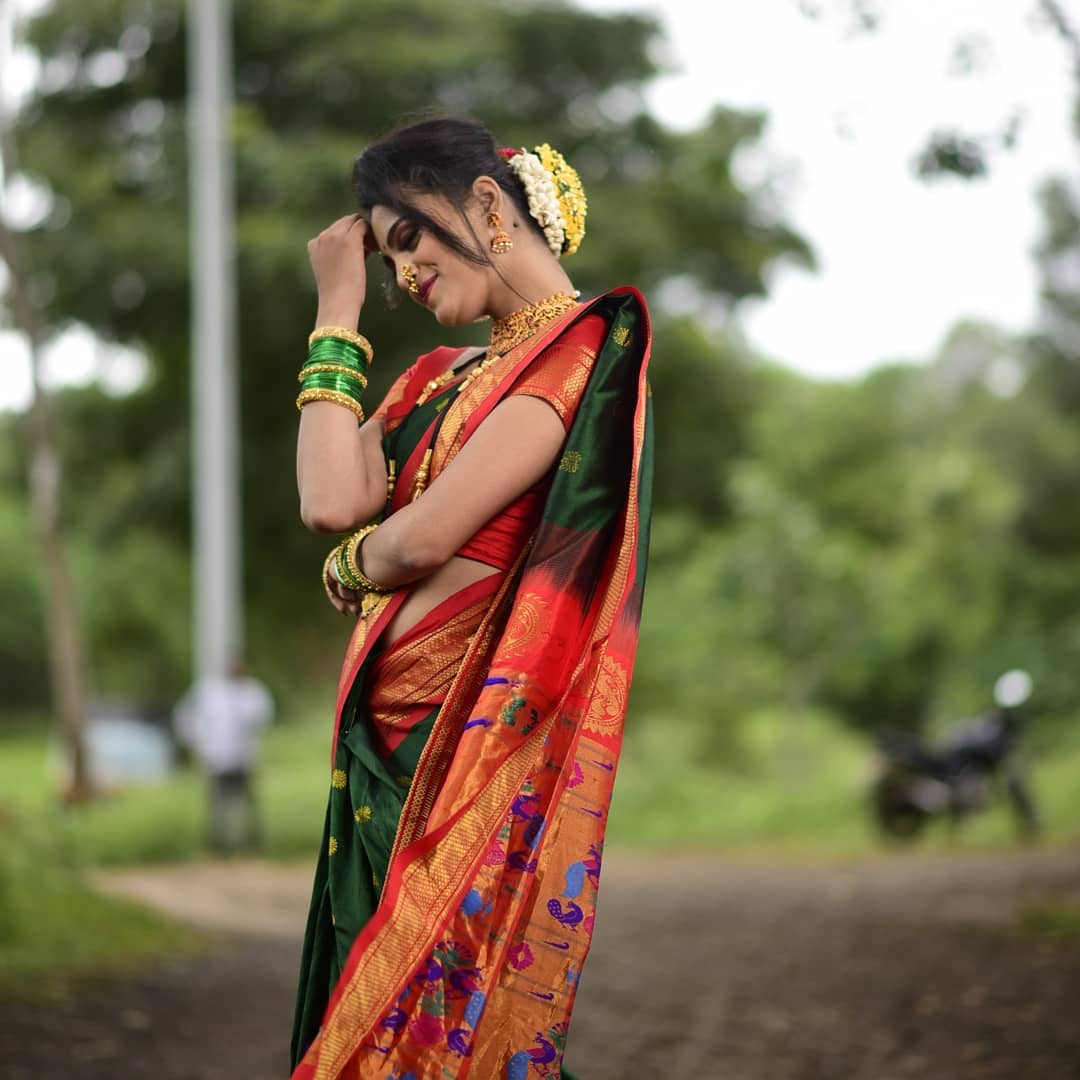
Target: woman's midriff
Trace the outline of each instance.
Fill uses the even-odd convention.
[[[409,596],[398,610],[384,632],[384,639],[388,650],[439,605],[462,590],[488,577],[501,575],[502,571],[473,559],[458,556],[454,556],[430,576],[414,585]]]

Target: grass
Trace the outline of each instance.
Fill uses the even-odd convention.
[[[1042,903],[1025,909],[1019,914],[1019,924],[1021,929],[1036,937],[1058,941],[1080,941],[1080,903]]]
[[[62,835],[42,821],[33,821],[8,811],[0,825],[0,998],[55,999],[65,997],[74,983],[89,976],[97,977],[126,973],[154,960],[193,950],[202,945],[201,936],[136,905],[99,894],[84,884],[78,850]]]
[[[618,778],[608,837],[612,847],[668,850],[675,848],[779,851],[809,855],[864,855],[881,847],[868,815],[866,792],[873,764],[867,743],[820,714],[808,713],[796,730],[778,713],[761,713],[746,728],[738,767],[720,767],[705,760],[691,728],[674,716],[638,716],[631,722]],[[205,788],[199,775],[182,771],[161,785],[132,788],[63,814],[51,805],[44,740],[33,735],[4,739],[0,757],[0,799],[46,824],[77,849],[85,863],[108,865],[187,860],[201,857],[205,824]],[[322,717],[274,727],[265,739],[257,788],[268,856],[279,859],[311,858],[318,843],[325,804],[329,753],[329,725]],[[1049,843],[1080,840],[1080,743],[1073,742],[1036,761],[1032,780]],[[955,835],[935,822],[918,842],[922,848],[1001,848],[1015,844],[1014,826],[1004,800],[997,800],[985,813],[975,816]]]

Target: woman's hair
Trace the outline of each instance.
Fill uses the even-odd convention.
[[[470,118],[430,117],[398,127],[371,145],[356,159],[353,170],[353,186],[362,208],[367,211],[380,204],[415,222],[451,250],[470,262],[491,265],[492,261],[464,214],[472,195],[472,185],[479,175],[493,178],[522,213],[523,218],[542,236],[542,231],[530,214],[527,197],[520,182],[498,153],[495,140],[485,126]],[[457,210],[474,241],[472,245],[413,204],[409,198],[419,194],[443,195]]]

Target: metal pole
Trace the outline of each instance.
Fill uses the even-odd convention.
[[[229,123],[232,105],[231,5],[229,0],[189,0],[189,158],[190,164],[192,299],[192,396],[194,552],[194,652],[196,677],[223,674],[242,646],[240,527],[238,469],[239,417],[236,373],[234,187]]]

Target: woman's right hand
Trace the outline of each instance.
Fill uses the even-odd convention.
[[[307,248],[318,291],[318,311],[316,326],[343,326],[351,329],[357,326],[366,291],[366,255],[375,250],[374,239],[368,223],[356,213],[339,219],[308,242]]]

